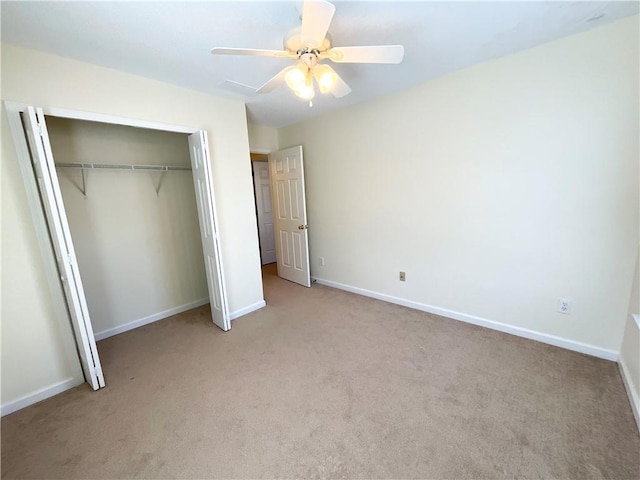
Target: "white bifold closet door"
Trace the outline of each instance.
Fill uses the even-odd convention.
[[[49,231],[56,258],[59,273],[78,348],[78,351],[86,381],[96,390],[106,385],[104,379],[79,270],[57,176],[44,115],[41,108],[28,107],[23,114],[23,121],[29,144],[31,159],[47,221]]]
[[[201,236],[202,242],[213,323],[224,331],[230,330],[231,324],[226,299],[226,293],[223,280],[224,279],[220,250],[215,202],[213,194],[212,178],[210,174],[210,158],[207,135],[205,131],[198,131],[188,137],[189,144]]]

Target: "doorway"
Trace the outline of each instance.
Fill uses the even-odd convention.
[[[59,183],[79,266],[95,337],[97,341],[176,313],[208,303],[209,298],[187,134],[170,132],[56,117],[45,116]]]
[[[262,264],[266,265],[264,252],[271,238],[261,232],[272,230],[274,239],[274,251],[277,267],[277,274],[282,278],[307,287],[311,286],[308,231],[303,157],[302,146],[296,146],[274,152],[268,155],[252,154],[252,170],[254,174],[254,192],[256,200],[256,219],[261,236],[260,245]],[[270,196],[269,217],[260,211],[266,203],[263,199],[267,181],[265,177],[269,177]],[[266,156],[269,164],[260,166],[260,161]],[[269,222],[270,226],[265,229],[264,224]]]
[[[254,192],[260,251],[261,262],[262,266],[275,263],[277,262],[272,202],[271,184],[267,154],[257,153],[252,152],[250,155],[251,160]]]

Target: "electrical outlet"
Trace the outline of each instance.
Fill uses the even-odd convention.
[[[325,261],[324,257],[319,257],[319,262],[320,266],[324,266],[325,265]]]
[[[567,299],[559,298],[557,304],[557,312],[564,314],[571,314],[571,311],[572,307],[571,300]]]
[[[399,280],[403,282],[406,281],[406,273],[401,271],[400,273],[399,271]]]

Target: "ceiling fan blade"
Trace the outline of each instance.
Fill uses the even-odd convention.
[[[301,38],[303,43],[308,43],[315,47],[320,47],[326,36],[335,11],[335,6],[324,0],[305,0],[303,7],[301,33]]]
[[[337,63],[373,63],[396,64],[400,63],[403,59],[404,55],[404,47],[401,45],[386,45],[382,46],[368,46],[340,47],[332,48],[327,52],[326,57]]]
[[[212,54],[219,55],[240,55],[263,56],[281,57],[288,58],[296,58],[295,55],[291,55],[288,51],[280,50],[252,49],[239,48],[214,47],[211,51]]]
[[[334,88],[331,92],[335,98],[339,98],[343,97],[347,95],[352,91],[348,84],[338,75],[336,74],[337,79],[336,84]]]
[[[257,94],[264,94],[268,93],[272,91],[283,83],[285,79],[286,73],[293,68],[295,68],[295,64],[294,66],[290,66],[286,67],[279,72],[273,77],[260,87],[256,91]]]

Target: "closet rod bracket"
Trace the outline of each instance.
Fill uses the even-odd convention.
[[[159,192],[164,178],[166,173],[166,170],[162,170],[164,171],[161,171],[157,185],[155,188],[156,194],[158,198],[159,196]]]
[[[80,190],[82,193],[84,198],[88,197],[87,196],[86,190],[87,191],[86,187],[85,170],[83,169],[81,169],[82,184],[82,188]]]

